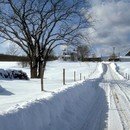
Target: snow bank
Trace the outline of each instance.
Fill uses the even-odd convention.
[[[124,77],[119,73],[119,69],[115,63],[111,63],[110,65],[112,69],[120,78],[120,79],[124,79]]]
[[[125,79],[126,77],[126,72],[129,76],[130,74],[130,69],[129,65],[130,67],[130,62],[119,62],[115,64],[118,66],[118,71]]]
[[[0,130],[71,130],[81,130],[81,126],[86,122],[86,118],[90,113],[93,106],[99,97],[99,93],[102,94],[105,92],[99,87],[100,78],[99,78],[102,72],[102,65],[99,63],[81,63],[49,62],[46,69],[44,82],[45,90],[50,91],[54,90],[54,93],[48,92],[44,93],[40,92],[40,81],[37,79],[32,79],[28,81],[22,80],[21,81],[15,80],[12,81],[8,80],[1,80],[1,86],[14,94],[10,96],[0,95]],[[66,70],[66,84],[64,87],[62,84],[62,76],[63,68],[67,69]],[[79,75],[82,72],[82,79],[84,75],[88,80],[85,82],[81,83]],[[73,72],[76,71],[77,76],[76,78],[76,82],[73,81]],[[29,73],[29,69],[24,67],[23,71]],[[16,67],[10,69],[22,69],[16,66]],[[79,82],[82,84],[77,84]],[[4,68],[7,69],[9,68]]]
[[[98,80],[89,80],[66,89],[64,89],[60,92],[50,93],[49,96],[44,99],[40,99],[33,102],[31,102],[25,105],[21,105],[21,106],[17,105],[6,113],[0,115],[0,130],[80,130],[86,120],[84,115],[86,115],[90,113],[92,107],[95,103],[97,98],[98,98],[99,92],[100,94],[104,93],[104,89],[103,91],[99,86],[99,88],[97,87],[99,84]]]

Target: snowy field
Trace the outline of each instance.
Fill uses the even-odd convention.
[[[118,69],[120,73],[125,77],[126,77],[126,73],[130,75],[130,62],[117,62],[116,64],[119,68]],[[123,75],[123,74],[124,74],[125,75]]]
[[[130,128],[130,89],[130,81],[126,79],[121,75],[117,72],[119,71],[124,72],[129,65],[126,63],[116,63],[118,64],[107,62],[100,63],[62,62],[58,61],[54,61],[48,63],[45,75],[45,88],[46,92],[40,92],[40,81],[37,79],[32,79],[29,81],[25,81],[17,80],[9,81],[1,80],[0,83],[0,130],[64,130],[125,130],[129,130]],[[14,69],[22,70],[29,73],[29,68],[22,68],[18,67],[17,63],[1,63],[0,68],[9,69]],[[66,70],[66,85],[62,86],[62,71],[64,67]],[[73,73],[75,70],[77,74],[76,82],[73,81]],[[82,73],[82,80],[80,81],[79,73]],[[86,78],[84,81],[84,75]]]
[[[0,113],[3,113],[3,111],[7,111],[12,107],[16,106],[22,103],[26,103],[25,104],[29,101],[34,100],[45,97],[50,91],[52,92],[56,90],[59,91],[64,88],[66,88],[73,85],[83,81],[80,81],[80,73],[82,73],[82,80],[84,80],[84,76],[87,78],[91,78],[91,76],[94,72],[95,71],[99,71],[96,69],[100,67],[99,66],[98,63],[84,63],[78,62],[80,63],[71,62],[66,63],[68,62],[53,61],[55,62],[50,62],[47,64],[47,68],[45,73],[44,86],[45,90],[49,92],[47,93],[45,93],[41,92],[40,84],[40,80],[38,79],[30,79],[29,81],[23,80],[0,80],[0,104]],[[28,72],[30,72],[29,68],[22,68],[18,67],[17,63],[9,62],[1,62],[0,64],[0,68],[9,69],[14,69],[21,70],[25,72],[29,75],[30,73]],[[63,86],[62,77],[63,72],[63,68],[67,69],[66,70],[66,85]],[[76,82],[74,82],[74,78],[73,74],[75,70],[76,72]]]

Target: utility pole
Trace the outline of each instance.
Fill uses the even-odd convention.
[[[113,47],[113,55],[115,55],[115,47]]]
[[[115,60],[116,59],[115,48],[114,46],[113,49],[112,60]]]

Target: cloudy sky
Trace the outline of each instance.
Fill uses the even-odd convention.
[[[92,46],[94,52],[100,56],[101,55],[107,55],[112,53],[112,48],[115,47],[116,47],[116,53],[125,54],[129,49],[130,51],[130,0],[89,0],[91,4],[91,7],[89,11],[96,22],[94,24],[94,28],[90,28],[87,32],[89,34],[89,38],[91,42],[91,46]],[[8,45],[7,43],[3,43],[5,44],[0,44],[0,52],[5,52],[5,47],[9,46]]]
[[[130,50],[130,0],[91,0],[91,7],[90,12],[93,18],[96,22],[94,24],[94,29],[92,28],[89,29],[87,33],[89,33],[90,40],[94,49],[95,52],[99,55],[107,55],[111,53],[112,53],[112,48],[115,47],[116,47],[116,53],[124,54],[125,53],[129,50]]]

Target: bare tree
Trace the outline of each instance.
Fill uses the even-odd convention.
[[[35,78],[37,77],[41,78],[41,89],[43,92],[43,83],[44,73],[46,65],[49,55],[54,48],[64,43],[69,44],[73,41],[73,37],[77,35],[78,32],[79,34],[79,30],[90,25],[89,21],[90,17],[88,15],[88,18],[84,18],[83,15],[80,10],[85,5],[82,0],[43,0],[45,1],[37,0],[22,0],[18,1],[12,0],[1,0],[0,9],[1,9],[0,24],[0,37],[9,41],[13,42],[22,48],[22,50],[26,53],[30,60],[29,63],[30,61],[31,78]]]
[[[89,49],[88,45],[81,45],[77,47],[77,50],[78,60],[84,61],[85,59],[86,58],[87,58],[89,53]]]

